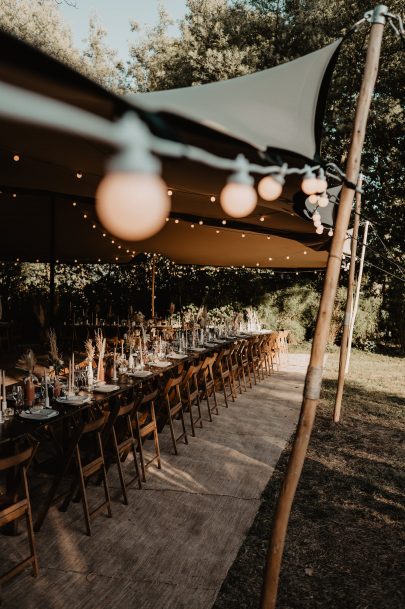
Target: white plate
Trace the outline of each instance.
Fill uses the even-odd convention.
[[[191,352],[201,352],[206,351],[206,348],[204,347],[194,347],[187,349]]]
[[[76,405],[80,405],[88,403],[91,399],[90,396],[76,395],[78,396],[69,396],[59,397],[55,400],[61,404]]]
[[[157,361],[159,362],[154,362],[148,363],[149,366],[154,367],[161,368],[165,368],[172,365],[172,362],[168,361]]]
[[[51,409],[44,409],[42,410],[37,412],[31,413],[23,411],[19,414],[20,417],[24,419],[31,420],[46,420],[53,417],[57,416],[59,413],[58,411]]]
[[[120,389],[120,386],[111,384],[107,384],[103,385],[94,387],[94,392],[105,393],[109,393]]]
[[[186,357],[188,356],[183,354],[172,352],[174,353],[171,353],[167,354],[167,357],[173,359],[180,360],[188,358]]]
[[[128,373],[128,377],[129,376],[137,378],[146,378],[152,376],[153,374],[152,372],[144,370],[138,370],[140,371],[136,371]]]
[[[205,343],[204,346],[208,348],[215,347],[217,346],[217,343],[209,342]]]

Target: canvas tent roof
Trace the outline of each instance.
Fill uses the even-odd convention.
[[[218,204],[209,202],[209,195],[218,196],[227,176],[225,172],[185,160],[163,159],[163,177],[174,192],[172,199],[172,216],[180,221],[175,224],[172,220],[156,235],[147,241],[127,244],[122,242],[122,248],[101,237],[101,229],[91,230],[93,221],[97,223],[93,203],[95,190],[104,172],[105,163],[112,152],[108,147],[71,134],[0,118],[1,144],[0,183],[3,225],[9,227],[0,238],[0,259],[47,260],[52,256],[62,261],[114,261],[117,256],[120,262],[129,261],[131,252],[155,251],[166,255],[178,262],[198,264],[264,266],[283,268],[316,268],[326,266],[328,237],[315,235],[313,226],[304,216],[304,200],[300,199],[298,178],[293,176],[288,179],[281,199],[271,203],[261,201],[252,215],[239,221],[229,219],[225,228],[221,221],[225,217]],[[89,111],[108,120],[115,120],[130,110],[137,112],[156,135],[198,146],[231,159],[241,152],[253,162],[265,164],[280,151],[270,147],[264,160],[258,143],[242,141],[240,133],[218,131],[181,111],[177,114],[164,108],[145,109],[145,95],[141,107],[138,100],[118,97],[53,59],[4,33],[0,33],[0,82],[9,83]],[[319,97],[325,87],[329,67],[333,62],[338,42],[315,54],[319,86],[312,84],[311,121],[311,160],[316,152],[320,124]],[[283,152],[283,160],[294,166],[301,166],[309,159],[292,147],[292,140],[288,140],[289,149]],[[205,221],[191,230],[191,224],[200,218]],[[15,164],[11,155],[20,153],[21,161]],[[83,180],[76,179],[77,170],[83,171]],[[83,222],[83,213],[87,213],[89,222]],[[265,223],[258,219],[265,213]],[[79,204],[72,208],[73,199]],[[242,243],[241,233],[247,234]],[[206,85],[194,89],[205,90]],[[260,73],[261,84],[265,73]],[[267,70],[269,79],[273,70]]]

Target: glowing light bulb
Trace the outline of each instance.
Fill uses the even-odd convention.
[[[17,154],[16,153],[13,157],[13,159],[16,163],[17,162],[20,160],[20,156]]]
[[[203,220],[200,220],[199,223],[199,225],[203,225]]]
[[[225,225],[226,225],[227,221],[224,219],[223,221],[222,219],[222,224]]]
[[[301,184],[301,188],[304,193],[308,195],[315,194],[318,190],[318,181],[315,175],[310,168],[309,168],[305,174]]]
[[[316,228],[322,225],[321,221],[319,218],[317,221],[316,219],[313,223]]]
[[[190,225],[192,229],[196,226],[193,224]]]
[[[261,216],[259,220],[261,221],[259,222],[264,222],[265,219],[264,216]]]
[[[179,219],[175,219],[175,223],[178,224],[179,223]]]
[[[77,206],[77,202],[74,201],[72,204],[74,207]]]
[[[76,174],[76,176],[79,180],[80,179],[83,177],[83,173],[80,171],[79,170]]]
[[[216,197],[215,196],[211,196],[210,199],[211,202],[215,202],[216,201]]]
[[[266,176],[261,179],[258,185],[258,192],[262,199],[269,201],[275,200],[281,195],[283,187],[284,182],[284,178],[281,176]]]
[[[253,186],[254,181],[248,172],[249,163],[243,155],[238,155],[236,162],[236,171],[228,178],[228,182],[223,189],[220,196],[220,202],[223,209],[228,215],[238,218],[247,216],[255,209],[257,201],[257,194]]]
[[[315,194],[311,194],[308,198],[308,202],[314,205],[316,205],[316,204],[318,200],[318,196]]]
[[[218,230],[216,230],[216,234],[219,234],[221,232]]]
[[[316,211],[313,215],[312,217],[313,221],[316,221],[321,219],[321,217],[319,213],[319,212]]]
[[[319,234],[323,234],[324,230],[324,226],[322,225],[321,225],[316,228],[316,233]]]
[[[306,255],[307,255],[307,251],[304,251],[303,254]]]
[[[243,232],[241,236],[242,238],[246,238],[244,237],[246,236]]]
[[[322,208],[323,208],[327,207],[329,203],[329,198],[325,191],[319,198],[318,201],[318,206]]]
[[[173,194],[173,191],[169,189],[167,192],[167,193],[170,198]]]
[[[271,261],[272,261],[272,257],[269,257],[268,260]]]
[[[325,192],[328,186],[325,176],[324,171],[321,167],[318,172],[317,181],[317,192]]]
[[[109,232],[124,240],[131,241],[146,239],[159,231],[163,226],[170,210],[170,201],[164,181],[157,175],[150,173],[111,172],[103,179],[96,192],[96,210],[101,223],[107,228]]]
[[[328,236],[332,237],[334,233],[333,234],[333,229],[329,229],[328,234]]]

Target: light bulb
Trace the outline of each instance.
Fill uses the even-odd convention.
[[[222,224],[225,225],[226,225],[227,221],[224,219],[223,221],[222,219]]]
[[[312,217],[313,221],[320,220],[321,218],[320,214],[316,210],[316,213],[315,211]]]
[[[132,241],[147,239],[156,233],[163,227],[170,210],[170,202],[165,183],[158,175],[151,173],[136,173],[121,171],[116,171],[106,175],[98,187],[96,194],[96,209],[99,219],[109,232],[122,239]]]
[[[20,160],[20,156],[17,154],[16,153],[13,157],[13,159],[16,163],[17,162]]]
[[[169,189],[167,192],[168,196],[172,196],[173,195],[173,191]]]
[[[258,185],[258,190],[259,194],[264,200],[268,201],[272,201],[277,199],[281,195],[283,187],[284,182],[284,178],[280,176],[266,176],[261,179]]]
[[[315,194],[318,190],[318,181],[316,177],[310,168],[309,168],[305,174],[301,184],[301,188],[304,193],[308,195]]]
[[[321,221],[319,218],[317,221],[316,219],[313,223],[316,228],[322,225]]]
[[[329,203],[329,199],[327,194],[325,193],[327,192],[323,192],[321,196],[319,197],[318,202],[318,206],[322,208],[323,208],[327,207]]]
[[[314,205],[316,205],[316,204],[318,200],[318,196],[315,194],[311,194],[308,198],[308,202]]]
[[[223,189],[220,196],[220,202],[223,209],[228,215],[238,218],[248,216],[254,209],[257,202],[257,194],[253,186],[254,181],[248,172],[249,164],[246,158],[242,155],[238,155],[235,165],[236,169],[234,173],[229,176],[227,183]]]
[[[223,210],[230,216],[237,218],[248,216],[256,207],[257,199],[257,195],[253,186],[248,184],[236,183],[229,182],[222,190],[220,198],[220,202]]]
[[[324,230],[324,226],[322,225],[321,225],[316,228],[316,233],[319,234],[323,234]]]
[[[332,237],[334,233],[333,234],[333,229],[330,229],[328,232],[328,236]]]
[[[211,202],[215,202],[216,200],[215,196],[211,196],[210,199]]]
[[[327,182],[325,178],[324,169],[320,168],[318,173],[317,180],[317,192],[325,192],[328,186]]]

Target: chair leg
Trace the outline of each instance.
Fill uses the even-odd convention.
[[[88,536],[91,536],[91,526],[90,519],[88,502],[86,493],[85,482],[82,469],[80,454],[78,447],[76,447],[76,455],[77,463],[79,474],[79,480],[83,509],[86,527],[86,532]]]
[[[168,411],[169,424],[172,441],[173,446],[175,455],[178,455],[177,445],[175,436],[172,418],[170,408],[170,406],[167,407]]]
[[[31,509],[29,501],[26,515],[27,528],[29,544],[32,558],[32,566],[33,574],[36,578],[39,573],[39,569],[37,556],[33,528],[33,523]],[[1,604],[1,598],[0,601]]]
[[[180,410],[180,414],[181,418],[182,426],[184,437],[184,442],[187,446],[188,444],[188,440],[185,423],[184,417],[184,413],[182,407]]]
[[[142,481],[146,483],[146,473],[145,462],[143,452],[142,438],[140,433],[139,422],[138,420],[138,423],[136,431],[137,436],[137,440],[139,451],[140,462],[142,475]]]
[[[105,464],[105,460],[101,437],[100,433],[97,433],[98,442],[100,453],[101,458],[102,456],[102,474],[104,487],[105,499],[107,505],[108,517],[112,518],[111,503],[109,490],[108,483],[107,474]]]
[[[121,460],[118,447],[115,429],[113,426],[112,431],[113,443],[117,465],[120,482],[122,492],[123,496],[123,501],[125,505],[129,505],[127,494],[126,486],[123,473]]]

